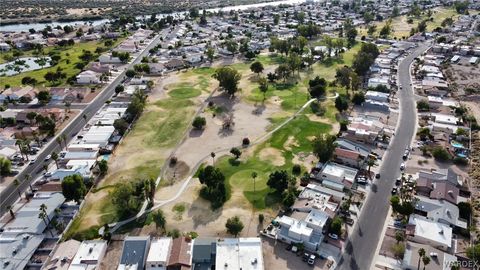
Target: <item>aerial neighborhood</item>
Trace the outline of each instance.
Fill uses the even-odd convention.
[[[102,0],[97,3],[52,1],[59,6],[41,2],[33,9],[30,3],[5,5],[0,30],[0,270],[33,269],[181,270],[346,269],[477,269],[480,262],[479,209],[480,175],[480,2],[472,1],[295,0],[264,2],[255,0],[215,2],[180,1],[146,6],[144,2]],[[13,15],[12,6],[25,10],[23,15]]]

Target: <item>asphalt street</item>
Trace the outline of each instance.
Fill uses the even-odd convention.
[[[34,164],[29,165],[15,177],[20,181],[18,188],[12,184],[5,188],[0,195],[0,215],[3,215],[6,211],[7,206],[12,205],[19,197],[19,191],[23,194],[34,180],[42,173],[44,165],[49,162],[44,161],[47,155],[52,153],[61,151],[61,148],[56,141],[56,137],[65,134],[68,141],[80,131],[84,126],[103,105],[105,102],[113,96],[115,88],[124,79],[126,70],[132,68],[136,64],[140,63],[141,59],[149,54],[149,50],[158,44],[162,35],[163,37],[168,30],[164,30],[161,34],[154,39],[136,58],[136,59],[125,68],[114,81],[104,88],[102,92],[89,104],[85,108],[83,112],[74,119],[61,131],[57,133],[55,137],[50,140],[48,145],[44,147],[38,155]],[[25,181],[26,174],[31,176],[29,181]],[[82,116],[85,115],[86,119]]]
[[[400,175],[400,166],[403,161],[402,156],[406,147],[410,146],[413,135],[415,131],[416,119],[416,105],[411,85],[410,66],[413,60],[427,49],[429,45],[420,45],[400,62],[398,68],[398,81],[403,89],[399,89],[397,95],[400,101],[400,115],[399,122],[389,148],[384,156],[379,172],[381,177],[372,184],[371,192],[368,196],[360,216],[352,233],[346,243],[345,249],[339,261],[338,269],[359,270],[370,269],[388,212],[390,195],[396,178]]]

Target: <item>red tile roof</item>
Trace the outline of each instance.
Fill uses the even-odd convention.
[[[359,158],[360,154],[361,153],[357,152],[340,148],[336,148],[334,154],[334,155],[338,157],[347,158],[352,160],[356,160]]]
[[[180,266],[182,270],[186,268],[183,267],[188,267],[185,269],[190,269],[191,263],[191,241],[187,239],[184,237],[173,239],[171,252],[168,264],[168,266]]]

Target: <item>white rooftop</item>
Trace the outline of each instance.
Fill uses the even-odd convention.
[[[216,257],[216,270],[222,270],[240,269],[245,270],[263,270],[264,268],[261,238],[231,238],[229,239],[225,239],[217,242]]]
[[[417,215],[410,216],[409,224],[415,224],[415,235],[433,242],[439,243],[446,246],[450,248],[452,241],[452,228],[444,224],[432,221]]]
[[[161,238],[153,239],[151,242],[150,249],[147,258],[147,262],[168,262],[168,259],[170,255],[170,251],[172,242],[172,238],[164,237],[165,238]]]
[[[80,246],[76,254],[71,263],[69,270],[78,269],[87,269],[90,267],[87,265],[97,265],[102,259],[104,255],[107,248],[107,241],[103,240],[91,240],[87,241],[83,241]]]

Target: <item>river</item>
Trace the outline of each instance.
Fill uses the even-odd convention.
[[[0,26],[0,32],[13,32],[28,31],[29,29],[42,30],[49,25],[53,27],[59,26],[72,25],[86,25],[84,24],[95,26],[100,25],[109,21],[109,19],[102,19],[93,21],[83,20],[64,22],[41,23],[21,24],[15,24]],[[219,8],[206,9],[210,12],[216,12],[220,10],[224,11],[239,10],[243,10],[252,8],[256,8],[268,6],[275,6],[283,4],[298,4],[303,3],[307,0],[284,0],[278,1],[253,4],[230,6]],[[182,15],[186,12],[176,12],[171,14],[160,14],[158,17],[169,15]],[[144,17],[143,15],[138,18]]]

